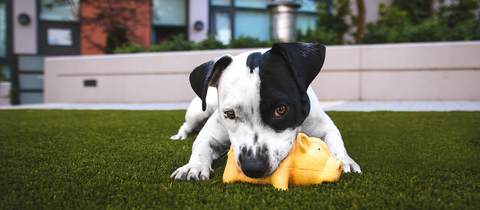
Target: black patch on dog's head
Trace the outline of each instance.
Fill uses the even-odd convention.
[[[296,127],[302,124],[308,115],[310,110],[310,101],[306,91],[310,84],[319,72],[323,64],[325,57],[325,47],[320,44],[292,43],[274,44],[271,50],[265,52],[259,60],[259,74],[261,82],[260,87],[260,111],[263,122],[278,131]],[[285,113],[279,117],[275,117],[275,109],[280,106],[286,107]]]
[[[247,59],[246,64],[249,68],[250,69],[250,73],[253,73],[254,69],[258,67],[259,65],[260,60],[262,56],[263,55],[259,52],[255,52],[250,54]]]

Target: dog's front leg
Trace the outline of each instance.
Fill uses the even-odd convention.
[[[189,162],[172,173],[171,177],[177,180],[208,180],[213,169],[211,167],[213,160],[218,158],[222,154],[230,148],[230,142],[228,138],[228,133],[218,119],[218,115],[216,111],[209,119],[198,135],[193,145],[192,152]]]
[[[349,156],[345,147],[339,131],[335,125],[331,124],[327,129],[325,132],[324,141],[327,145],[333,156],[337,158],[343,162],[343,171],[347,173],[352,172],[362,173],[361,170],[360,166]]]

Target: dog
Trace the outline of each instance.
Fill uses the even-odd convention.
[[[245,175],[252,178],[267,177],[274,172],[290,151],[298,133],[302,132],[308,136],[320,138],[326,143],[334,156],[343,162],[343,172],[361,172],[361,168],[347,153],[340,133],[333,122],[320,106],[319,101],[310,84],[321,70],[325,59],[326,48],[323,44],[303,43],[275,43],[271,49],[264,49],[243,53],[236,56],[226,55],[202,64],[193,70],[190,76],[191,86],[198,97],[192,100],[185,117],[186,121],[171,139],[178,140],[184,139],[197,128],[204,126],[199,132],[193,144],[192,152],[189,162],[172,173],[171,177],[177,180],[208,180],[213,170],[211,166],[212,162],[233,147],[236,163]]]

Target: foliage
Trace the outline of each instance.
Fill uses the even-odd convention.
[[[198,43],[197,44],[197,49],[202,50],[222,49],[226,49],[227,47],[220,41],[214,39],[208,38],[210,39],[206,39]]]
[[[408,12],[400,9],[394,6],[400,4],[392,4],[392,7],[380,2],[379,9],[380,20],[366,25],[367,31],[362,39],[363,43],[388,43],[411,42],[444,41],[469,40],[476,40],[480,39],[480,22],[479,18],[475,16],[474,11],[479,8],[477,0],[459,0],[451,2],[448,6],[443,5],[441,0],[439,8],[435,13],[431,13],[429,18],[425,14],[420,11],[429,11],[427,9],[419,7],[418,11]]]
[[[348,152],[362,167],[363,174],[342,174],[338,182],[306,186],[291,186],[288,191],[279,191],[269,185],[259,185],[243,183],[227,184],[221,183],[227,157],[221,157],[213,163],[213,174],[208,181],[176,181],[168,177],[175,169],[188,162],[195,134],[183,141],[172,141],[168,137],[175,133],[184,120],[185,111],[120,111],[90,110],[0,110],[0,197],[0,209],[358,209],[480,209],[480,112],[327,112],[341,132]]]
[[[439,9],[437,16],[441,23],[445,24],[449,27],[452,27],[456,25],[476,18],[476,19],[480,18],[475,16],[474,12],[479,9],[479,0],[452,0],[452,3],[449,5],[444,5],[443,0],[439,2],[443,5]]]
[[[350,32],[351,25],[347,21],[348,17],[351,20],[356,18],[352,13],[350,9],[350,0],[337,0],[332,3],[319,2],[317,5],[317,9],[319,13],[319,19],[317,25],[316,32],[312,34],[314,37],[321,38],[329,38],[333,33],[336,34],[336,44],[344,44],[344,35]],[[332,9],[335,12],[331,12]],[[356,22],[355,20],[350,22]]]
[[[170,41],[165,41],[160,44],[150,46],[149,51],[153,52],[174,51],[189,51],[195,49],[195,43],[191,41],[189,41],[185,39],[183,34],[179,34],[174,36],[173,37]]]
[[[234,48],[255,48],[270,47],[275,43],[280,42],[279,40],[261,41],[257,38],[246,36],[241,36],[237,39],[233,39],[228,46],[217,40],[213,39],[207,39],[197,43],[190,41],[186,40],[183,34],[179,34],[174,36],[171,40],[165,41],[160,44],[149,46],[151,47],[146,48],[142,46],[130,43],[117,48],[112,52],[117,53],[128,53],[151,52],[178,51],[203,50],[221,49]]]
[[[135,53],[148,52],[148,50],[144,47],[140,45],[138,45],[131,43],[127,43],[129,44],[126,44],[121,47],[114,49],[113,52],[114,54],[127,53]]]
[[[333,45],[337,44],[337,34],[333,31],[332,30],[328,31],[317,30],[313,30],[310,28],[308,28],[304,35],[301,31],[302,30],[297,30],[297,41],[301,42],[312,43],[321,43],[327,45]]]
[[[405,11],[408,15],[406,16],[411,23],[416,24],[420,24],[421,22],[426,20],[430,18],[434,15],[434,5],[435,1],[433,0],[414,0],[416,1],[408,0],[395,0],[392,4],[393,7],[398,8],[398,10]]]
[[[257,38],[242,35],[237,38],[232,40],[231,39],[230,45],[229,43],[230,48],[252,48],[265,47],[269,47],[269,43],[264,41],[261,41]]]

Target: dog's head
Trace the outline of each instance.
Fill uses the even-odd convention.
[[[191,85],[194,91],[203,100],[202,109],[206,109],[206,98],[208,86],[218,87],[218,110],[219,118],[227,130],[239,168],[249,177],[256,178],[268,176],[273,173],[292,148],[293,143],[300,130],[300,126],[309,114],[310,108],[310,101],[307,93],[307,89],[322,67],[325,59],[325,46],[320,44],[294,43],[273,44],[271,49],[260,50],[241,54],[234,57],[227,55],[202,64],[193,71],[190,76]]]

